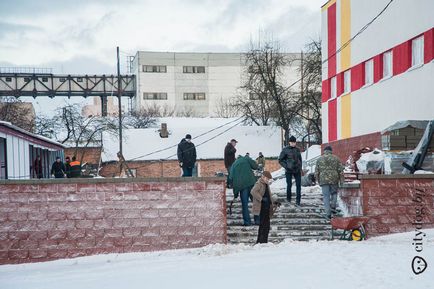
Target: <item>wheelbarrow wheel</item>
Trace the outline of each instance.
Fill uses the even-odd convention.
[[[351,233],[351,240],[356,241],[361,241],[364,237],[362,232],[360,231],[362,230],[357,229],[353,229]]]

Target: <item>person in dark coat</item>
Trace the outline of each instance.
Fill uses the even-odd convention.
[[[71,165],[70,164],[71,161],[69,156],[68,155],[65,159],[65,165],[66,171],[65,169],[66,177],[69,178],[70,178]]]
[[[232,181],[233,187],[234,198],[237,198],[239,193],[240,194],[242,206],[242,211],[244,226],[252,226],[248,204],[249,198],[251,190],[256,181],[253,171],[257,169],[258,167],[257,163],[249,157],[241,156],[232,165],[230,173],[230,177]]]
[[[191,142],[191,138],[192,138],[190,134],[187,134],[185,138],[181,140],[181,141],[178,145],[177,153],[179,164],[183,171],[183,173],[182,177],[191,177],[193,172],[193,169],[195,165],[197,155],[196,154],[196,150],[195,145]]]
[[[81,168],[82,170],[81,164],[78,160],[77,162],[75,155],[74,157],[73,155],[72,160],[69,164],[70,165],[69,176],[71,178],[80,178],[81,176]]]
[[[56,161],[52,164],[51,174],[54,175],[55,178],[64,178],[66,174],[65,173],[65,166],[63,162],[61,161],[60,157],[56,157]]]
[[[43,174],[42,163],[41,157],[38,155],[34,162],[33,167],[34,173],[34,177],[39,179],[43,178]]]
[[[280,154],[279,158],[279,162],[282,167],[285,168],[285,172],[287,187],[287,200],[290,204],[292,196],[292,178],[294,177],[296,184],[296,206],[300,206],[301,198],[301,179],[302,163],[302,159],[300,151],[296,146],[296,138],[292,135],[289,140],[289,146],[285,147]]]
[[[232,188],[232,185],[230,177],[230,172],[232,164],[234,163],[236,158],[235,157],[236,151],[237,151],[235,147],[237,143],[238,142],[234,139],[233,139],[229,142],[228,142],[224,150],[224,161],[225,167],[227,170],[227,188]]]

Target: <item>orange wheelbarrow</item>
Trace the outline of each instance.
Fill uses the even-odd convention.
[[[336,235],[340,237],[339,240],[360,241],[366,239],[366,235],[365,226],[369,219],[368,217],[354,216],[356,217],[337,217],[331,219],[332,233],[332,239],[334,239],[335,234],[334,231],[339,229],[344,231],[340,234]]]

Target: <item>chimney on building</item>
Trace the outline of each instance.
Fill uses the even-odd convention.
[[[167,128],[167,123],[161,123],[161,129],[159,131],[160,137],[163,138],[168,138],[169,134]]]

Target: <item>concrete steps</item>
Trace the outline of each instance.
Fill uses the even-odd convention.
[[[282,191],[278,191],[273,196],[283,204],[275,214],[271,220],[271,227],[269,235],[269,242],[277,243],[287,239],[299,241],[328,240],[331,238],[331,226],[329,221],[324,218],[324,212],[321,192],[319,187],[315,188],[302,188],[302,196],[301,207],[297,207],[286,202],[286,193]],[[252,244],[256,243],[258,230],[258,226],[243,227],[240,199],[236,199],[232,206],[232,214],[229,214],[229,205],[232,199],[232,192],[227,192],[227,221],[228,229],[227,231],[229,243],[235,244],[240,243]],[[249,201],[249,208],[251,213],[251,204]],[[251,215],[252,220],[253,222],[253,215]]]

